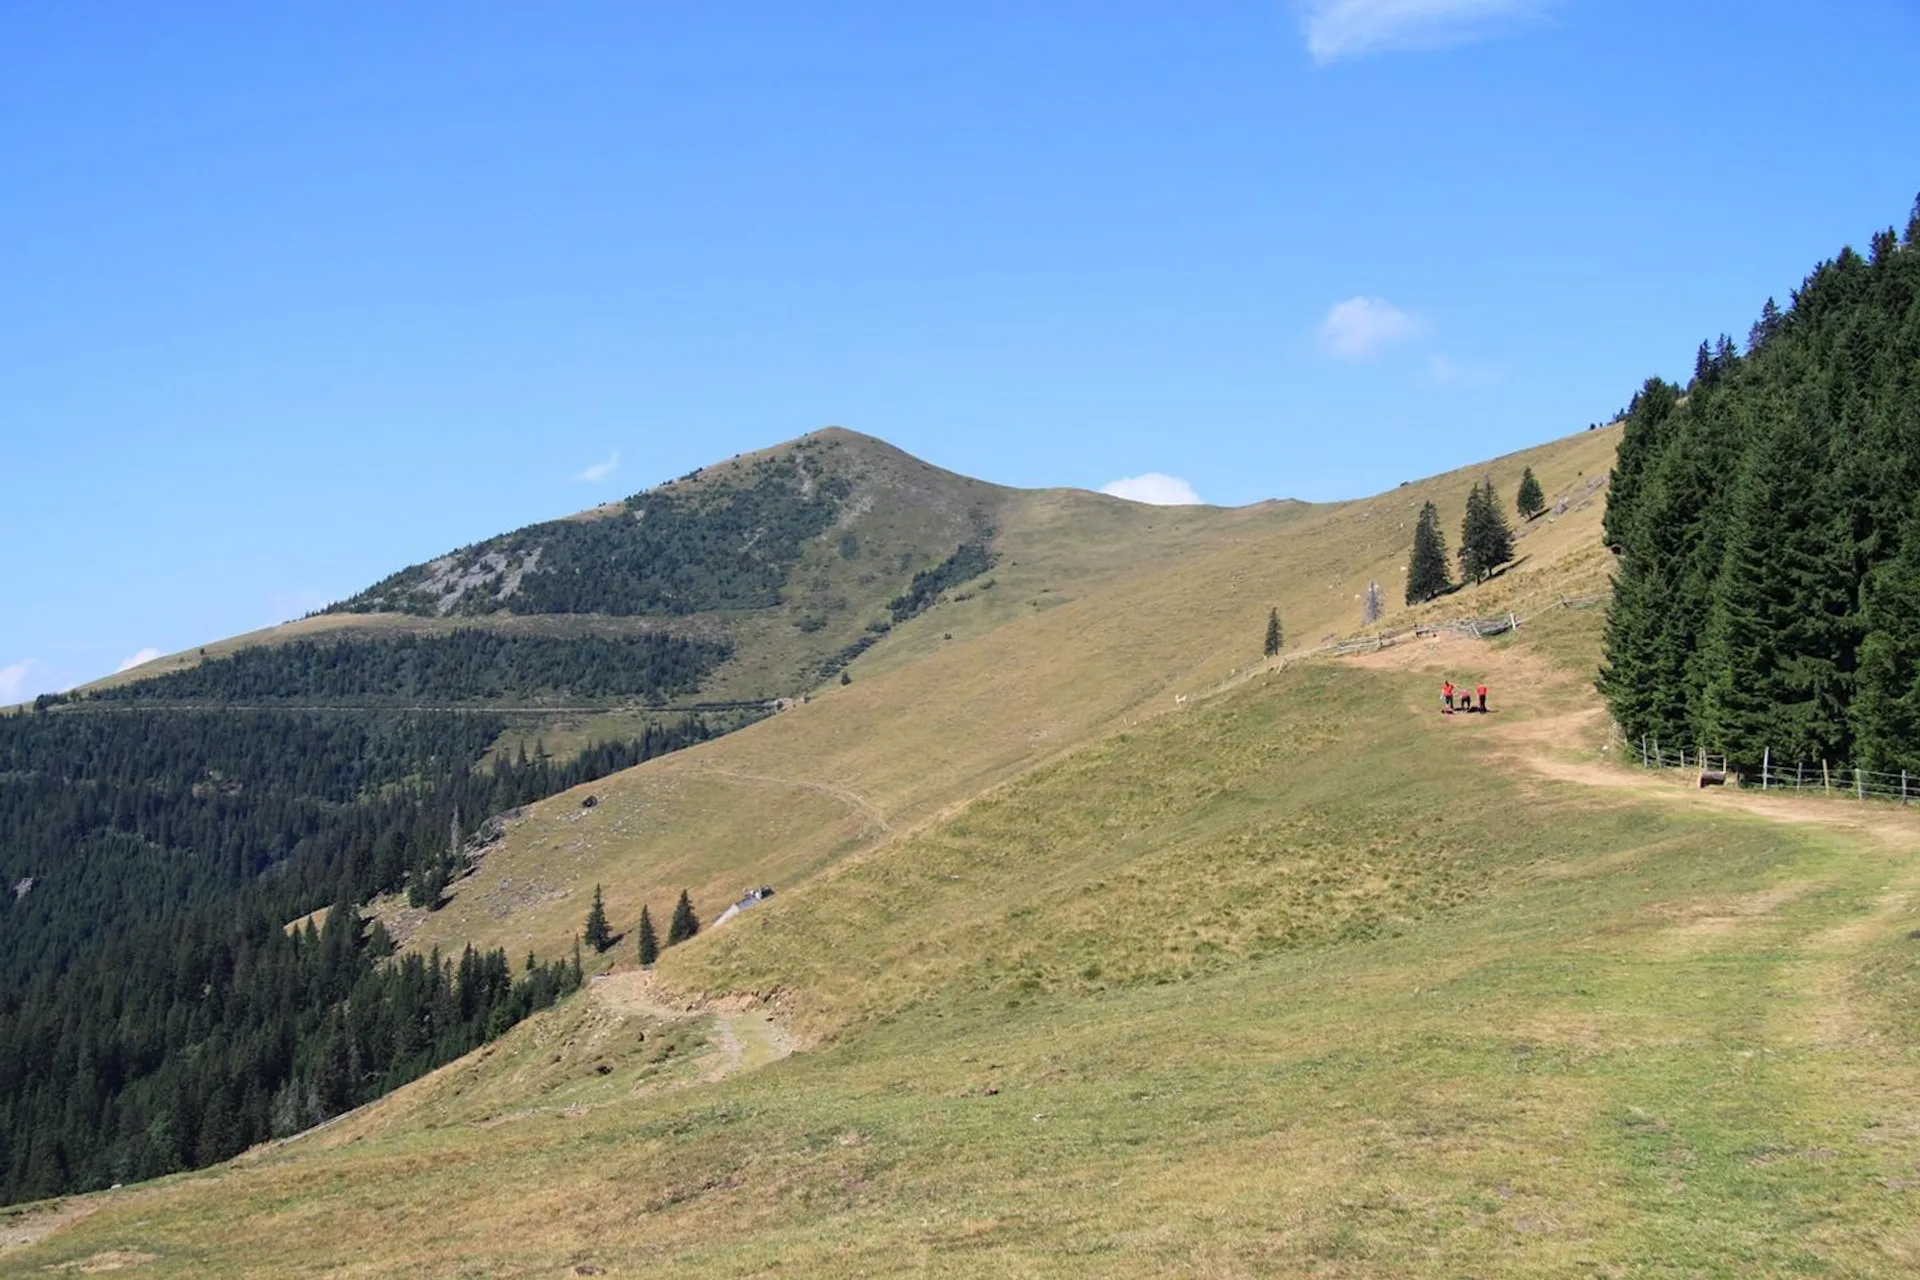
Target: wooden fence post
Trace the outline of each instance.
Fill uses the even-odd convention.
[[[1908,803],[1908,778],[1907,771],[1903,769],[1901,775],[1901,803],[1904,808]]]
[[[1770,747],[1766,747],[1763,752],[1762,788],[1765,792],[1768,788],[1768,775],[1770,768]]]
[[[1647,739],[1646,735],[1643,735],[1641,744],[1642,748],[1643,768],[1648,767],[1649,763],[1648,754]]]
[[[1831,787],[1831,780],[1828,764],[1823,758],[1822,762],[1823,790],[1830,793]]]
[[[1856,766],[1854,771],[1856,776],[1856,798],[1861,801],[1864,802],[1864,777],[1861,768]]]

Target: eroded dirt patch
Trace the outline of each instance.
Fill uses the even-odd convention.
[[[100,1207],[99,1196],[74,1196],[55,1201],[0,1210],[0,1252],[28,1246],[88,1216]]]

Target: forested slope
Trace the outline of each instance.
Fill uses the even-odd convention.
[[[458,712],[89,711],[66,709],[0,717],[0,880],[13,891],[0,891],[0,1200],[22,1199],[201,1165],[334,1115],[465,1051],[578,983],[577,965],[527,964],[516,982],[504,950],[410,957],[399,968],[384,962],[393,946],[379,927],[365,928],[358,904],[403,888],[420,904],[434,905],[501,813],[709,736],[706,720],[687,717],[628,741],[595,744],[570,760],[494,751],[507,723],[496,715]],[[287,932],[284,923],[328,907],[323,934]]]
[[[1890,229],[1873,234],[1866,257],[1848,249],[1813,270],[1783,310],[1769,300],[1741,351],[1727,336],[1700,347],[1693,378],[1684,389],[1651,379],[1634,398],[1627,420],[1606,514],[1606,534],[1620,558],[1600,687],[1626,735],[1705,747],[1751,769],[1764,761],[1851,762],[1868,769],[1920,771],[1920,207],[1901,236]]]

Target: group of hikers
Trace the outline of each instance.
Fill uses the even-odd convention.
[[[1472,695],[1462,688],[1457,690],[1450,678],[1442,684],[1443,714],[1453,715],[1456,711],[1463,713],[1486,713],[1488,689],[1485,683],[1478,684]]]

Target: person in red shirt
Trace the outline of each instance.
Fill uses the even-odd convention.
[[[1488,690],[1485,683],[1479,683],[1476,690],[1478,704],[1477,709],[1479,713],[1485,713],[1487,709],[1486,703]]]
[[[1442,690],[1444,707],[1443,714],[1452,714],[1454,710],[1455,687],[1450,679],[1443,682]]]

